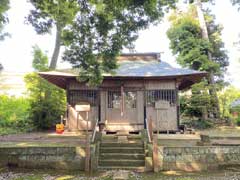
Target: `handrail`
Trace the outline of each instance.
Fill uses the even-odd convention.
[[[96,120],[96,122],[93,133],[91,142],[93,143],[95,139],[96,132],[97,130],[98,120]]]
[[[149,123],[147,118],[145,119],[146,123],[146,127],[147,131],[148,140],[151,144],[152,141],[149,130]]]

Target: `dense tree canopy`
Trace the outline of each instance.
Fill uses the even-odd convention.
[[[0,41],[5,39],[3,38],[8,35],[9,35],[9,34],[3,31],[4,26],[8,23],[8,18],[6,14],[6,12],[9,8],[9,0],[1,0],[0,3]],[[2,71],[3,70],[3,66],[0,62],[0,71]]]
[[[25,75],[25,80],[29,94],[30,108],[29,110],[30,118],[34,126],[38,129],[48,129],[52,127],[60,121],[60,116],[64,114],[65,110],[66,102],[65,91],[61,89],[41,78],[39,76],[36,72],[43,71],[48,70],[48,58],[41,50],[37,45],[33,49],[33,60],[32,65],[35,70],[35,72]]]
[[[238,6],[239,11],[240,9],[240,0],[230,0],[232,4]]]
[[[52,57],[50,64],[50,69],[55,69],[57,64],[57,60],[59,55],[60,50],[60,46],[63,44],[62,35],[64,28],[72,23],[79,9],[78,4],[76,0],[40,0],[42,1],[36,0],[30,0],[30,1],[33,6],[35,8],[31,10],[30,13],[27,18],[27,22],[31,24],[34,28],[37,33],[40,34],[50,33],[53,27],[57,28],[56,29],[56,38],[54,51]]]
[[[229,58],[227,54],[227,51],[224,46],[224,43],[221,38],[223,27],[222,25],[218,24],[216,24],[215,20],[215,16],[211,14],[209,10],[208,9],[205,13],[207,27],[209,36],[209,40],[211,44],[211,49],[212,61],[217,64],[219,69],[217,69],[214,71],[215,79],[217,82],[218,83],[223,83],[223,79],[228,67],[229,63]]]
[[[4,26],[8,23],[8,18],[6,14],[6,11],[10,8],[9,5],[9,0],[1,0],[0,3],[0,41],[3,40],[6,35],[7,35],[9,34],[3,31]]]
[[[228,65],[228,58],[226,50],[224,48],[224,44],[221,37],[222,26],[215,23],[215,17],[208,12],[210,11],[205,11],[205,16],[208,32],[209,42],[201,37],[201,30],[198,22],[196,18],[196,13],[193,7],[187,14],[181,13],[177,13],[171,17],[172,25],[167,34],[170,40],[170,46],[172,50],[173,54],[177,55],[177,59],[178,63],[186,67],[189,67],[196,70],[203,70],[208,72],[213,71],[216,79],[222,78],[225,72]],[[207,53],[209,50],[212,55],[212,59],[210,60]]]
[[[109,1],[105,0],[100,1],[94,0],[88,1],[84,0],[80,0],[79,3],[80,12],[77,17],[73,25],[65,32],[65,36],[67,48],[64,54],[64,60],[69,62],[76,68],[80,68],[80,80],[84,80],[88,81],[90,85],[94,85],[99,84],[102,80],[102,73],[109,72],[117,67],[116,62],[116,57],[124,47],[129,48],[133,48],[132,42],[136,40],[139,30],[147,28],[150,23],[157,22],[163,15],[165,9],[171,7],[175,4],[175,0],[147,0],[143,1],[131,0],[126,1],[120,0]]]
[[[224,44],[221,39],[222,26],[215,23],[215,17],[210,14],[209,10],[205,10],[204,14],[207,27],[208,39],[204,38],[202,34],[202,30],[199,23],[196,10],[194,6],[191,6],[190,10],[186,13],[182,12],[177,12],[171,16],[170,20],[172,24],[171,28],[168,30],[167,34],[170,40],[170,46],[172,50],[173,54],[177,56],[177,62],[183,66],[196,70],[201,70],[209,72],[209,74],[213,73],[214,80],[215,84],[211,84],[209,78],[208,79],[209,84],[204,81],[199,85],[193,85],[192,95],[191,99],[188,99],[188,112],[195,113],[195,115],[206,119],[207,115],[205,114],[212,114],[217,117],[216,104],[218,104],[218,101],[216,101],[216,93],[211,94],[210,92],[214,89],[214,90],[218,90],[222,88],[224,84],[223,76],[226,71],[228,64],[228,58],[226,50],[224,48]],[[206,109],[202,108],[202,103],[204,99],[208,101],[204,102]],[[212,54],[209,57],[209,51]],[[206,93],[208,90],[210,94]]]
[[[81,79],[85,80],[89,80],[90,84],[98,84],[102,79],[101,74],[104,72],[109,72],[116,67],[115,57],[119,54],[123,47],[132,48],[132,43],[137,37],[137,32],[142,29],[146,28],[150,23],[157,22],[163,15],[165,10],[175,5],[175,0],[143,0],[145,1],[130,0],[126,1],[122,0],[117,0],[111,1],[103,0],[99,1],[95,0],[45,0],[41,1],[35,0],[30,0],[34,7],[27,18],[28,22],[33,25],[37,33],[41,34],[48,33],[54,25],[57,29],[55,47],[50,66],[51,69],[55,69],[60,48],[61,42],[68,46],[63,59],[73,64],[73,66],[81,69]]]

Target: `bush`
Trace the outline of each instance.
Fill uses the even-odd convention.
[[[61,114],[62,116],[65,112],[66,104],[66,98],[65,91],[48,82],[40,77],[36,73],[33,73],[26,75],[25,80],[29,92],[30,100],[30,112],[29,110],[30,118],[34,126],[35,127],[39,130],[44,130],[49,129],[56,126],[55,125],[55,124],[60,122]]]
[[[48,129],[55,126],[58,121],[59,124],[60,117],[64,114],[66,106],[66,95],[65,91],[50,83],[40,77],[37,72],[41,71],[45,71],[49,70],[48,65],[48,58],[46,54],[44,54],[38,46],[33,46],[33,59],[32,66],[36,72],[30,73],[25,76],[25,80],[29,95],[30,106],[29,111],[29,116],[35,128],[39,130],[43,130]]]
[[[4,95],[0,95],[0,127],[5,128],[10,128],[17,129],[20,131],[30,129],[32,128],[31,122],[29,119],[29,110],[30,104],[28,99],[23,97],[19,97],[19,98],[11,96],[11,97]]]
[[[240,126],[240,116],[238,116],[238,119],[237,117],[235,121],[237,126]]]
[[[190,128],[199,129],[208,129],[213,127],[214,126],[213,122],[212,122],[208,120],[200,120],[202,119],[195,120],[191,120],[193,119],[189,120],[182,121],[182,125],[183,124]]]

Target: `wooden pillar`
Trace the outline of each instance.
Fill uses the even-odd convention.
[[[90,165],[89,167],[90,163],[90,144],[89,131],[88,127],[89,123],[88,111],[87,110],[86,115],[87,126],[86,129],[86,155],[85,159],[86,157],[85,164],[85,169],[86,173],[89,173],[90,171]]]
[[[176,105],[177,119],[177,128],[179,131],[180,121],[180,105],[178,92],[179,88],[179,85],[181,81],[178,79],[176,79],[176,86],[175,84],[176,93],[175,91],[176,97]]]
[[[102,90],[100,92],[100,108],[101,108],[100,113],[101,119],[100,117],[101,121],[101,122],[105,122],[106,118],[107,104],[107,92]]]
[[[158,134],[155,134],[153,137],[153,168],[154,172],[159,172],[160,166],[160,162],[158,152]]]

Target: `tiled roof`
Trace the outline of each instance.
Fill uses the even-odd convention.
[[[119,68],[114,71],[116,73],[112,74],[104,74],[104,76],[108,76],[129,77],[152,77],[150,76],[157,77],[171,76],[186,75],[197,74],[206,73],[204,72],[198,71],[182,68],[177,68],[173,67],[167,63],[162,61],[158,61],[154,60],[155,61],[119,61]]]

